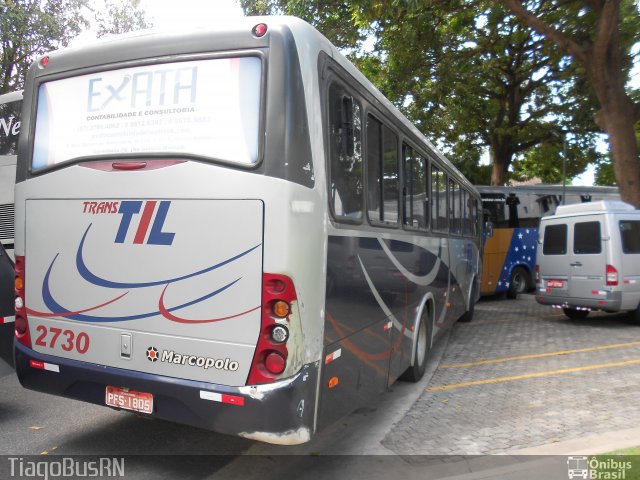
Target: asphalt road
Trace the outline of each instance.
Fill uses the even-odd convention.
[[[70,400],[23,390],[9,366],[0,359],[0,479],[9,478],[9,456],[35,460],[42,458],[66,458],[77,455],[125,458],[125,479],[277,479],[286,478],[323,479],[364,478],[368,480],[398,478],[405,480],[456,476],[463,478],[566,478],[566,458],[521,457],[525,453],[559,453],[550,447],[599,433],[603,437],[638,424],[640,417],[640,327],[623,315],[594,313],[584,320],[572,321],[552,309],[538,306],[530,295],[512,302],[486,298],[476,306],[476,318],[469,324],[456,324],[448,338],[443,338],[432,352],[427,375],[417,384],[399,382],[379,398],[374,408],[362,409],[319,432],[310,443],[293,447],[272,446]],[[7,358],[6,344],[0,337],[0,357]],[[541,475],[541,469],[553,469],[553,475]]]
[[[178,478],[184,479],[227,478],[259,479],[280,478],[285,475],[298,479],[304,471],[304,478],[344,478],[352,472],[370,470],[369,478],[388,478],[389,471],[397,472],[409,468],[418,479],[419,472],[381,445],[382,440],[422,393],[434,372],[446,346],[446,339],[442,339],[432,352],[429,370],[421,382],[414,384],[399,382],[388,392],[380,397],[376,407],[357,411],[318,433],[311,442],[300,446],[286,447],[270,445],[159,420],[145,418],[134,414],[22,389],[13,371],[5,361],[0,360],[0,456],[0,476],[6,479],[9,473],[9,458],[21,457],[36,462],[43,455],[68,456],[125,457],[125,479]],[[0,357],[6,358],[8,354],[4,345]]]

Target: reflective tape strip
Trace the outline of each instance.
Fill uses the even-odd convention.
[[[325,359],[325,364],[328,364],[337,359],[341,356],[341,349],[338,349],[332,353],[327,355]]]
[[[240,406],[244,406],[245,401],[244,397],[231,395],[208,391],[200,391],[200,398],[206,400],[214,401],[222,403],[236,405]]]
[[[59,373],[60,369],[59,370],[59,365],[52,364],[45,362],[35,360],[31,359],[29,363],[32,368],[45,370],[54,372]]]
[[[11,316],[7,317],[0,317],[0,324],[7,323],[12,323],[15,321],[15,317],[14,316]]]
[[[384,327],[384,331],[387,331],[391,329],[393,325],[393,322],[389,322],[385,323]]]
[[[608,293],[605,291],[592,291],[591,293],[594,295],[605,295]]]

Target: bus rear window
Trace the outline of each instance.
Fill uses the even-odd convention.
[[[36,171],[76,159],[107,155],[163,154],[195,156],[250,166],[258,162],[262,62],[257,56],[246,57],[209,59],[142,66],[101,72],[46,82],[39,86],[32,170]]]

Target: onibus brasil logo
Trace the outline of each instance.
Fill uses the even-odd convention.
[[[568,473],[568,479],[575,479],[579,478],[583,479],[612,480],[624,480],[631,477],[626,476],[631,472],[633,466],[632,462],[621,458],[617,458],[610,456],[569,456],[567,461]]]

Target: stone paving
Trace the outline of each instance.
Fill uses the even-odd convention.
[[[387,448],[400,455],[447,455],[447,461],[455,461],[456,455],[493,454],[573,439],[602,432],[640,426],[640,327],[624,315],[593,312],[586,320],[568,320],[561,311],[538,305],[531,295],[522,295],[516,300],[492,299],[478,302],[472,323],[456,323],[440,364],[426,389],[407,414],[387,435],[382,443]],[[568,351],[578,349],[591,349],[583,352],[559,354],[534,358],[514,359],[498,363],[451,367],[449,365],[537,354]],[[456,384],[527,375],[513,380],[464,386]],[[583,370],[560,373],[556,371],[578,368]],[[451,389],[438,390],[437,387],[454,385]],[[592,348],[616,345],[612,348]]]

